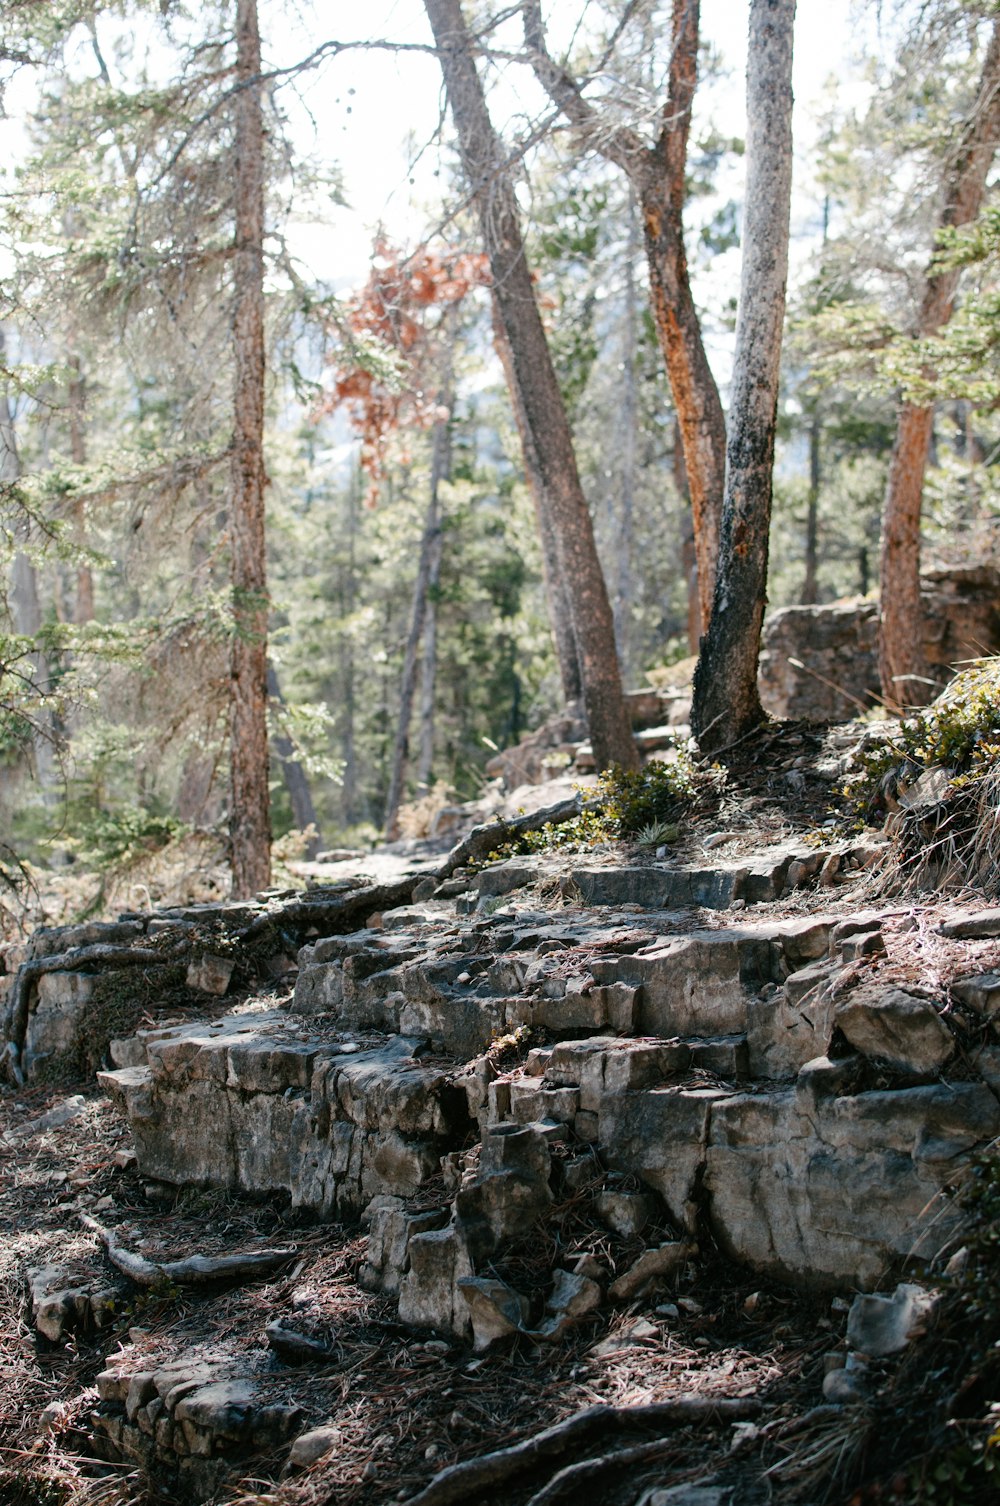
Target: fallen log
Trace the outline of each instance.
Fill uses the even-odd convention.
[[[753,1417],[759,1410],[759,1403],[751,1398],[720,1398],[683,1396],[667,1402],[630,1407],[595,1405],[513,1445],[451,1466],[438,1473],[424,1489],[407,1501],[407,1506],[453,1506],[532,1469],[548,1458],[557,1457],[598,1433],[641,1428],[738,1421]]]
[[[547,824],[561,824],[580,814],[583,808],[582,797],[579,794],[538,811],[509,819],[502,819],[478,825],[451,851],[434,875],[439,882],[449,877],[456,869],[474,861],[479,861],[500,846],[529,832],[539,830]]]
[[[237,1281],[265,1274],[286,1263],[298,1253],[295,1247],[289,1247],[215,1257],[196,1255],[178,1261],[154,1262],[139,1254],[126,1249],[119,1243],[115,1234],[89,1215],[82,1213],[77,1216],[83,1227],[94,1233],[106,1250],[109,1259],[116,1268],[140,1286],[151,1287],[163,1283],[178,1285],[202,1285],[225,1281]]]

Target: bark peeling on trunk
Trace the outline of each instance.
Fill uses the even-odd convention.
[[[263,170],[263,125],[260,76],[260,47],[256,0],[237,0],[237,76],[241,86],[235,96],[235,222],[233,331],[235,366],[230,512],[231,580],[234,622],[230,656],[231,700],[230,727],[230,839],[234,897],[247,898],[270,883],[270,831],[266,678],[268,609],[266,573],[264,501],[266,480],[263,459],[264,390],[263,251],[264,217]]]
[[[934,689],[927,679],[923,647],[924,633],[920,591],[920,525],[923,485],[933,425],[933,405],[901,404],[887,485],[882,528],[880,593],[879,671],[883,698],[892,710],[926,703]],[[950,168],[940,226],[955,227],[971,222],[979,212],[1000,132],[1000,18],[993,27],[981,75],[975,107],[967,123]],[[923,337],[937,333],[951,318],[959,274],[954,268],[928,274],[915,333]]]
[[[560,578],[566,583],[593,754],[599,769],[615,763],[635,769],[639,761],[623,696],[615,646],[613,617],[594,539],[592,523],[580,483],[569,426],[542,322],[524,249],[517,206],[505,153],[493,128],[459,0],[423,0],[436,44],[459,145],[464,172],[476,205],[492,275],[494,292],[510,348],[516,388],[537,458],[543,500],[553,529]]]
[[[775,429],[787,273],[792,154],[792,53],[795,0],[752,0],[747,65],[747,174],[742,264],[719,559],[711,617],[695,676],[691,726],[703,752],[722,751],[764,719],[757,688],[757,665],[766,591]]]

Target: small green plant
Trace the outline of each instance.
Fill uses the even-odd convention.
[[[505,839],[503,823],[498,823],[498,846],[485,858],[488,863],[514,856],[570,848],[585,848],[620,840],[636,839],[641,845],[654,847],[677,839],[678,821],[696,796],[699,775],[688,747],[678,747],[675,758],[669,762],[654,760],[638,771],[625,771],[616,765],[601,774],[584,810],[568,821],[552,824]]]
[[[610,834],[619,838],[631,837],[655,823],[673,824],[696,794],[696,769],[690,751],[679,746],[672,761],[654,760],[638,771],[627,771],[615,766],[601,774],[598,781],[597,798]]]
[[[842,791],[852,815],[863,821],[877,820],[888,812],[899,789],[911,784],[928,768],[947,770],[954,789],[963,789],[996,767],[1000,746],[1000,657],[980,660],[958,676],[928,709],[902,721],[898,730],[871,744],[857,758],[856,765]]]
[[[636,832],[635,839],[638,846],[646,848],[656,848],[663,844],[675,841],[679,833],[679,829],[676,824],[663,821],[653,821],[644,826]]]

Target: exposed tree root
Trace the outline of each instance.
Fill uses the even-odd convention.
[[[584,1485],[594,1476],[612,1468],[621,1468],[657,1457],[670,1450],[673,1446],[667,1439],[659,1439],[605,1453],[566,1466],[557,1472],[540,1491],[531,1497],[527,1506],[550,1506],[571,1488]]]
[[[202,1285],[223,1281],[237,1281],[265,1274],[288,1262],[298,1253],[295,1247],[266,1250],[246,1254],[212,1257],[197,1255],[178,1261],[156,1263],[123,1248],[114,1234],[89,1215],[81,1213],[78,1218],[81,1224],[96,1235],[105,1248],[109,1259],[116,1268],[140,1286],[149,1287],[166,1282],[176,1285]]]
[[[362,884],[343,893],[329,898],[288,902],[279,909],[261,914],[239,933],[239,941],[243,943],[265,934],[271,929],[301,931],[315,924],[324,936],[344,933],[361,927],[377,912],[410,903],[413,888],[422,875],[411,874],[390,884]]]
[[[438,1473],[422,1491],[410,1498],[406,1506],[452,1506],[535,1467],[540,1461],[560,1455],[598,1433],[638,1428],[740,1421],[758,1414],[760,1404],[752,1398],[720,1399],[684,1395],[671,1401],[631,1407],[593,1406],[509,1447],[456,1464]],[[604,1467],[602,1463],[587,1461],[596,1468]]]
[[[60,971],[73,971],[83,967],[112,964],[116,967],[170,964],[193,949],[192,943],[186,941],[167,948],[131,947],[119,944],[99,944],[73,948],[65,952],[42,958],[31,959],[22,964],[14,978],[7,1006],[4,1029],[7,1040],[6,1054],[8,1069],[19,1086],[24,1082],[22,1056],[27,1030],[31,989],[43,975]]]

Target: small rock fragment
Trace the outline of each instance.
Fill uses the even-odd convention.
[[[865,1400],[868,1393],[868,1386],[863,1374],[856,1371],[849,1371],[841,1367],[831,1371],[824,1376],[822,1387],[823,1398],[834,1404],[853,1404]]]
[[[342,1441],[342,1431],[334,1426],[322,1426],[299,1435],[293,1443],[288,1458],[289,1467],[300,1469],[306,1469],[332,1452]]]
[[[913,1340],[925,1333],[930,1325],[940,1301],[939,1294],[913,1283],[900,1283],[891,1296],[879,1294],[861,1294],[854,1299],[848,1316],[847,1339],[851,1348],[871,1357],[883,1357],[899,1352]]]
[[[678,1240],[644,1252],[609,1288],[609,1297],[616,1302],[628,1301],[652,1280],[666,1277],[675,1273],[693,1253],[693,1246]]]
[[[199,958],[191,960],[187,968],[186,983],[189,988],[217,996],[223,996],[228,989],[235,966],[235,959],[206,953]]]
[[[275,1320],[268,1324],[265,1330],[265,1337],[270,1348],[286,1363],[323,1362],[335,1358],[336,1350],[333,1346],[290,1328],[285,1327],[281,1320]]]

